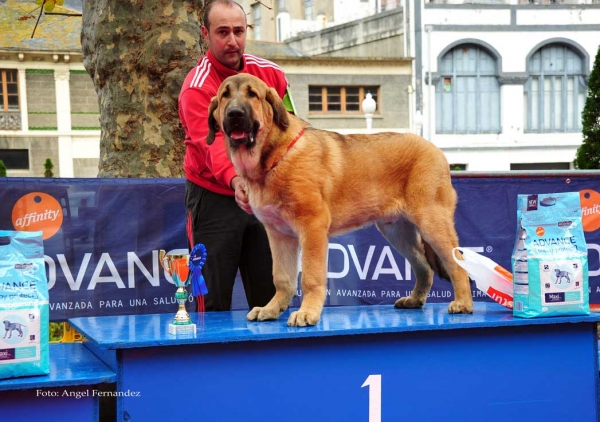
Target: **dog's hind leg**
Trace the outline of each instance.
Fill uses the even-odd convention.
[[[468,273],[455,262],[453,256],[453,248],[458,247],[458,238],[454,225],[454,221],[453,210],[450,211],[448,207],[442,206],[438,206],[430,203],[427,209],[425,209],[413,216],[416,225],[425,242],[429,244],[441,262],[452,282],[455,298],[449,305],[448,309],[449,313],[473,313],[473,302]]]
[[[425,249],[421,237],[416,228],[412,223],[402,218],[393,222],[385,221],[380,221],[376,224],[379,231],[400,254],[409,261],[416,277],[416,282],[410,296],[398,299],[395,303],[395,308],[419,308],[423,307],[426,301],[433,282],[433,271],[427,261],[425,253]]]
[[[276,290],[274,297],[263,307],[254,307],[247,315],[247,319],[253,321],[264,321],[277,319],[288,307],[290,302],[294,295],[297,286],[299,247],[298,239],[283,234],[265,225],[269,240],[273,262],[273,279]]]

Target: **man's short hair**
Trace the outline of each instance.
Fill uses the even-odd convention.
[[[220,4],[229,7],[238,6],[243,13],[245,17],[246,14],[242,6],[238,3],[232,0],[213,0],[208,3],[205,7],[203,17],[203,25],[208,29],[210,29],[209,16],[210,12],[215,4]]]

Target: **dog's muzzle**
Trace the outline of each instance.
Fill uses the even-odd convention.
[[[248,107],[234,105],[225,109],[225,117],[223,123],[223,130],[229,140],[231,147],[238,147],[244,144],[248,149],[254,146],[255,137],[258,130],[258,122],[254,122],[251,112]]]

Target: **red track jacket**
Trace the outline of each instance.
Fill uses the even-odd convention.
[[[217,94],[218,86],[228,77],[238,73],[247,73],[259,77],[269,86],[275,88],[281,99],[285,96],[288,84],[285,74],[279,66],[267,60],[248,54],[243,55],[243,68],[239,72],[226,67],[215,59],[209,51],[188,74],[183,84],[179,97],[179,116],[185,131],[186,152],[184,162],[184,167],[187,180],[215,193],[234,196],[234,192],[229,185],[236,173],[232,163],[227,156],[224,138],[221,132],[216,134],[215,141],[210,147],[206,143],[206,137],[208,133],[208,107],[212,98]]]

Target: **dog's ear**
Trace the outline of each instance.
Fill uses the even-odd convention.
[[[289,118],[288,113],[282,101],[274,88],[268,88],[266,95],[266,101],[271,105],[273,112],[273,121],[282,129],[287,129],[289,125]]]
[[[214,142],[215,138],[215,133],[219,131],[220,129],[218,122],[218,117],[215,117],[215,114],[218,114],[218,101],[217,97],[213,97],[209,106],[208,111],[208,132],[206,140],[207,144],[210,145]]]

